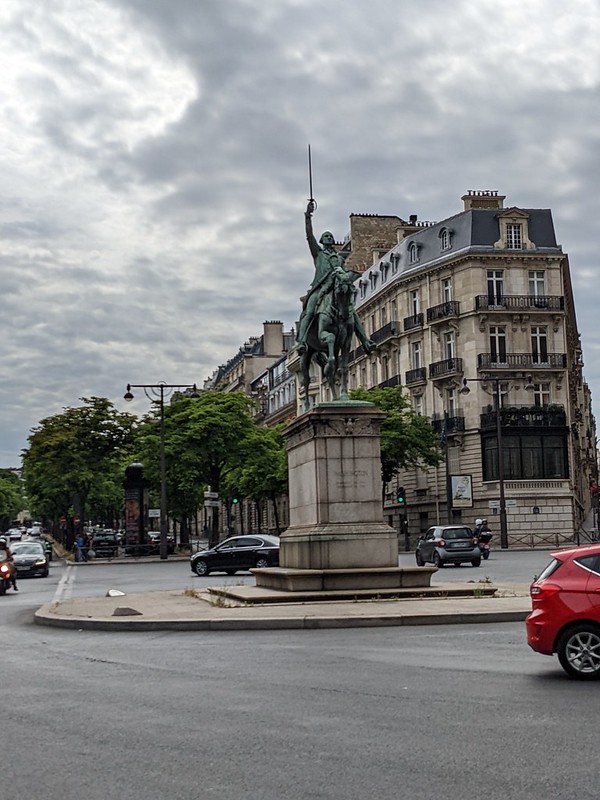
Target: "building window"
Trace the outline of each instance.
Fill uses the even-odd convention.
[[[442,280],[441,287],[441,298],[443,303],[450,303],[453,299],[453,293],[452,280],[449,278]]]
[[[495,364],[507,364],[506,351],[506,334],[504,326],[491,326],[489,335],[490,341],[490,348],[491,362]]]
[[[439,231],[440,245],[442,251],[449,250],[451,247],[452,232],[448,227],[444,227]]]
[[[400,258],[399,254],[395,253],[394,252],[391,256],[392,275],[396,274],[398,270],[398,263],[399,265]]]
[[[415,317],[415,319],[420,312],[420,302],[419,290],[411,290],[409,294],[409,316]]]
[[[381,357],[381,377],[382,381],[387,381],[389,378],[389,357],[386,355]]]
[[[366,297],[366,289],[367,285],[365,281],[360,281],[359,284],[359,290],[360,298],[363,299]]]
[[[390,303],[390,317],[391,321],[396,321],[397,319],[397,303],[396,299],[392,299]]]
[[[387,307],[384,303],[381,308],[380,311],[381,327],[384,327],[387,323]]]
[[[409,258],[409,262],[412,264],[418,263],[419,259],[419,247],[416,242],[412,242],[409,246],[408,251]]]
[[[564,479],[568,477],[565,435],[543,434],[533,434],[503,435],[502,439],[504,472],[504,479]],[[498,480],[498,450],[496,437],[490,437],[482,440],[483,466],[483,481]]]
[[[376,315],[375,313],[374,313],[370,315],[370,324],[371,334],[372,334],[377,330]]]
[[[538,297],[545,295],[545,274],[543,270],[529,271],[528,277],[529,296]]]
[[[424,409],[424,395],[414,395],[413,398],[413,407],[414,411],[417,416],[425,416]]]
[[[390,262],[388,261],[382,261],[379,266],[381,274],[382,279],[382,283],[386,281],[388,277],[389,267],[390,269]]]
[[[449,417],[454,417],[458,415],[458,411],[457,392],[455,388],[453,388],[446,391],[446,401],[447,413]]]
[[[507,249],[522,249],[522,224],[508,223],[506,226],[506,243]]]
[[[542,407],[545,406],[550,405],[551,401],[550,387],[550,383],[539,383],[534,385],[534,389],[533,393],[534,405]]]
[[[487,285],[488,303],[491,305],[503,305],[503,300],[504,289],[503,284],[503,270],[487,270]]]
[[[534,364],[548,364],[547,332],[547,328],[542,326],[533,326],[531,329],[531,336],[532,358]]]
[[[371,365],[371,385],[373,386],[377,386],[378,382],[378,374],[377,363],[378,362],[374,361]]]
[[[421,341],[417,341],[412,343],[412,368],[417,369],[421,368],[422,364],[422,345]]]
[[[369,278],[371,286],[371,290],[375,290],[377,286],[378,277],[377,273],[373,272],[369,273]]]
[[[455,356],[455,334],[453,330],[444,334],[444,343],[445,359],[453,359]]]
[[[363,388],[367,388],[367,370],[366,366],[362,366],[361,369],[361,385]]]

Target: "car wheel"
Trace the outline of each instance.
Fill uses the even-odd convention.
[[[443,567],[444,563],[439,554],[436,550],[433,555],[433,565],[436,567],[441,569]]]
[[[194,569],[195,573],[199,576],[205,576],[209,574],[209,570],[208,563],[203,559],[198,559],[194,564]]]
[[[260,569],[267,568],[269,565],[268,561],[265,557],[261,557],[257,559],[255,567]]]
[[[595,680],[600,678],[600,628],[590,623],[579,623],[566,630],[560,637],[556,648],[560,664],[568,675],[579,680]]]
[[[476,558],[471,560],[471,563],[473,567],[480,567],[481,563],[481,558]]]
[[[232,576],[236,574],[236,570],[232,569],[227,569],[229,570],[225,570],[226,574],[230,576]]]
[[[425,562],[420,551],[416,551],[415,555],[416,561],[417,566],[421,567],[425,565]]]

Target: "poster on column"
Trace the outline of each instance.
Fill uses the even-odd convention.
[[[451,505],[452,509],[473,508],[472,479],[472,475],[459,475],[455,476],[450,476]]]

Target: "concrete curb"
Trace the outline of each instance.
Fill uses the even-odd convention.
[[[342,615],[313,615],[299,612],[298,616],[284,617],[245,617],[226,616],[211,618],[185,619],[181,618],[163,619],[141,619],[137,617],[130,619],[85,618],[60,615],[51,612],[50,605],[45,605],[34,614],[35,624],[79,630],[112,631],[118,632],[127,631],[207,631],[211,632],[245,630],[306,630],[344,628],[390,627],[448,624],[467,624],[523,621],[530,612],[530,608],[524,609],[477,611],[454,611],[431,613],[372,614],[356,616]]]

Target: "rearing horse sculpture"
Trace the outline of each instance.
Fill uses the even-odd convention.
[[[304,391],[304,409],[308,410],[309,404],[310,365],[313,357],[322,368],[322,373],[330,388],[333,400],[348,400],[348,359],[355,330],[355,314],[353,301],[355,293],[354,281],[358,274],[341,268],[334,273],[332,290],[324,295],[317,305],[314,317],[306,335],[306,349],[301,358],[301,372]],[[340,386],[339,396],[337,386],[338,375]]]

